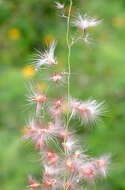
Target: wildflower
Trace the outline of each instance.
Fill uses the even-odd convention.
[[[50,111],[52,116],[55,118],[60,117],[61,114],[63,110],[63,102],[64,102],[63,98],[59,98],[55,100],[52,107]]]
[[[74,159],[78,160],[76,161],[81,160],[82,163],[84,159],[84,161],[88,159],[88,156],[84,153],[85,152],[79,149],[78,149],[74,151],[72,155]]]
[[[103,102],[102,102],[98,104],[96,100],[89,100],[84,102],[80,101],[82,102],[76,100],[72,100],[71,99],[70,104],[72,110],[71,117],[76,114],[78,114],[84,122],[92,121],[96,121],[99,117],[100,116],[102,115],[102,110],[101,106],[103,105]]]
[[[42,117],[45,123],[41,120],[40,115],[41,109],[45,108],[48,98],[44,92],[46,85],[41,86],[40,84],[37,84],[35,88],[30,84],[30,94],[28,97],[28,101],[31,103],[35,103],[36,107],[36,113],[35,118],[30,121],[25,131],[24,138],[26,139],[30,138],[33,142],[35,144],[35,148],[41,150],[39,151],[43,165],[43,169],[42,184],[33,179],[29,175],[29,186],[30,190],[35,190],[39,188],[51,190],[61,189],[70,190],[79,189],[76,187],[82,178],[85,181],[93,183],[97,177],[101,176],[105,177],[107,173],[107,167],[109,163],[109,157],[104,156],[94,159],[87,156],[78,144],[77,138],[75,138],[69,130],[69,123],[72,117],[76,115],[80,117],[82,121],[87,122],[92,121],[96,121],[102,114],[102,109],[101,107],[103,103],[98,103],[94,100],[80,101],[75,99],[71,99],[65,100],[63,97],[57,98],[53,101],[49,108],[49,113],[42,113],[47,116],[46,118]],[[43,66],[47,66],[48,67],[52,66],[57,65],[57,60],[55,56],[55,49],[56,45],[55,41],[49,40],[45,43],[49,44],[49,48],[43,52],[38,52],[34,61],[36,71]],[[56,6],[64,16],[67,20],[67,45],[69,50],[68,57],[70,60],[70,48],[72,47],[73,43],[78,41],[82,39],[87,43],[89,43],[89,37],[88,33],[82,33],[80,37],[75,40],[70,41],[70,19],[72,15],[72,0],[70,0],[70,4],[63,11],[64,5],[58,2],[55,2]],[[91,18],[86,15],[82,16],[79,14],[77,19],[73,23],[74,26],[80,28],[84,32],[90,27],[94,27],[102,22],[94,18]],[[69,92],[70,86],[69,82],[70,78],[70,61],[68,60],[68,72],[58,72],[63,69],[55,69],[59,71],[51,75],[50,80],[57,84],[65,79],[65,75],[67,75],[69,79],[67,83],[68,87],[68,95],[71,93]],[[26,76],[31,76],[35,70],[32,67],[29,67],[24,69]],[[55,142],[57,147],[60,152],[59,156],[54,150],[55,149],[50,149],[50,145],[51,141]],[[58,147],[57,142],[59,140],[60,143]],[[52,121],[48,119],[52,116]]]
[[[54,178],[46,177],[43,179],[43,183],[45,188],[49,188],[56,185],[57,184],[57,180]]]
[[[36,151],[37,149],[41,149],[42,148],[43,149],[44,148],[45,150],[46,144],[45,140],[44,140],[40,138],[38,138],[37,140],[36,138],[35,147]]]
[[[30,92],[31,90],[29,97],[28,96],[28,101],[31,103],[36,103],[36,113],[38,114],[39,113],[41,109],[43,104],[47,101],[47,96],[43,93],[39,90],[41,89],[36,88],[38,89],[34,89],[32,85],[30,85]]]
[[[28,127],[26,126],[24,126],[21,131],[21,132],[24,136],[27,132],[28,131]]]
[[[87,162],[89,163],[85,163],[81,166],[80,171],[80,177],[82,177],[86,180],[93,183],[97,174],[96,175],[96,170],[92,163],[90,162],[91,163]]]
[[[60,130],[58,125],[52,122],[48,122],[48,129],[50,133],[56,136],[58,136],[58,134]]]
[[[22,71],[23,76],[29,78],[34,76],[35,75],[35,71],[33,67],[31,66],[25,66]]]
[[[37,70],[42,66],[46,66],[44,65],[48,66],[57,65],[57,60],[54,55],[54,53],[56,45],[55,41],[53,41],[50,45],[48,50],[47,50],[44,52],[39,52],[38,50],[38,54],[35,56],[37,56],[34,62],[36,70]]]
[[[96,20],[98,19],[89,17],[85,14],[83,17],[79,14],[77,19],[73,21],[73,26],[80,28],[83,32],[87,31],[85,30],[91,27],[97,26],[97,25],[101,23],[101,20]]]
[[[25,139],[32,138],[34,135],[35,137],[36,131],[36,126],[37,128],[36,122],[32,119],[29,123],[28,127],[27,125],[27,130],[23,138]]]
[[[58,3],[60,2],[55,2],[57,10],[58,9],[63,9],[64,8],[64,4]]]
[[[106,177],[109,163],[109,155],[107,156],[102,156],[98,159],[95,160],[95,165],[97,169],[97,172],[103,176]]]
[[[74,172],[75,172],[77,168],[76,169],[76,165],[77,167],[76,162],[73,162],[75,161],[69,158],[68,157],[65,161],[65,166],[69,171]]]
[[[19,29],[17,28],[13,28],[8,31],[8,36],[13,40],[18,40],[20,38],[21,34]]]
[[[36,149],[41,148],[45,148],[46,146],[46,142],[51,139],[52,139],[56,136],[58,135],[58,131],[56,129],[54,130],[50,128],[45,125],[41,124],[43,123],[38,123],[33,120],[31,120],[28,126],[28,129],[25,135],[24,136],[25,139],[31,138],[35,143],[36,145]]]
[[[103,103],[99,103],[99,105],[96,100],[89,100],[85,102],[80,102],[82,103],[78,106],[77,110],[78,108],[78,114],[79,112],[81,119],[82,117],[82,120],[86,122],[91,121],[95,121],[100,117],[98,116],[102,115],[102,109],[101,107]]]
[[[49,163],[55,165],[56,165],[59,159],[59,156],[53,151],[49,151],[45,153],[45,157],[48,162]]]
[[[40,187],[42,185],[40,183],[35,180],[32,179],[32,176],[30,176],[28,177],[29,181],[30,185],[29,184],[30,190],[34,190]]]
[[[71,112],[72,112],[71,117],[76,114],[76,112],[78,108],[80,105],[80,101],[73,99],[70,100],[70,104]]]
[[[62,75],[59,73],[55,73],[51,76],[50,80],[56,83],[57,85],[58,82],[63,80],[63,75]]]

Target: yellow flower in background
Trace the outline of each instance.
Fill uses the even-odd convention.
[[[124,26],[125,26],[125,19],[123,17],[119,16],[118,16],[112,19],[112,25],[115,27],[120,28]]]
[[[21,34],[19,30],[20,29],[14,28],[13,28],[9,30],[8,33],[9,38],[11,38],[13,40],[18,40],[20,38]]]
[[[33,66],[25,66],[22,71],[23,76],[29,78],[34,76],[35,74],[35,70]]]
[[[27,133],[28,129],[27,125],[26,127],[25,125],[22,130],[21,128],[21,133],[24,135]]]
[[[55,37],[52,35],[48,35],[44,37],[44,42],[46,45],[50,45],[51,42],[55,40]]]
[[[48,86],[44,83],[37,83],[37,88],[41,90],[41,91],[45,91],[47,87]]]

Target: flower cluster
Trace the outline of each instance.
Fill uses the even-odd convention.
[[[43,189],[49,188],[56,189],[64,189],[64,185],[67,190],[72,189],[78,188],[81,181],[85,181],[89,183],[95,183],[95,180],[101,177],[106,177],[108,169],[109,161],[109,155],[105,155],[98,158],[90,158],[81,148],[73,133],[67,130],[65,125],[60,123],[60,121],[55,121],[60,117],[56,115],[53,121],[48,122],[47,127],[41,123],[36,123],[34,120],[30,123],[26,134],[25,134],[24,138],[28,139],[29,137],[34,143],[36,148],[40,150],[40,156],[44,167],[43,176],[41,182],[36,181],[29,177],[30,189],[34,190],[40,187]],[[58,152],[54,150],[49,148],[48,142],[56,139],[54,138],[58,138],[60,145],[61,151]],[[66,171],[66,181],[64,181],[64,174]]]
[[[81,119],[82,123],[93,123],[99,119],[104,112],[103,107],[103,102],[99,103],[95,100],[89,99],[86,101],[79,100],[69,97],[69,86],[68,87],[68,97],[58,97],[54,99],[49,98],[49,94],[44,93],[39,89],[30,84],[30,94],[28,97],[28,101],[32,104],[36,104],[36,109],[34,118],[29,122],[27,128],[26,133],[23,138],[26,139],[31,139],[35,145],[35,149],[39,150],[40,159],[43,167],[42,176],[41,180],[39,182],[30,176],[28,177],[29,181],[29,185],[28,186],[30,190],[42,189],[63,190],[72,190],[79,189],[81,184],[84,182],[89,183],[95,183],[96,179],[107,176],[108,167],[110,162],[109,159],[109,155],[100,156],[99,158],[91,158],[81,147],[75,133],[70,130],[69,129],[71,125],[70,122],[72,118],[76,116]],[[43,52],[38,52],[35,61],[32,63],[35,65],[36,71],[43,67],[52,67],[58,64],[57,60],[54,54],[56,45],[55,41],[53,41],[48,48],[48,49]],[[95,26],[101,22],[95,19],[87,17],[86,14],[83,18],[80,14],[77,19],[73,21],[73,25],[81,29],[82,29],[84,33],[87,28]],[[63,81],[68,81],[67,84],[69,85],[70,75],[70,72],[59,72],[61,73],[55,72],[51,74],[50,81],[54,82],[56,87],[58,85]],[[64,4],[56,3],[56,7],[59,9],[63,9],[65,8]],[[72,0],[70,0],[70,4],[67,25],[69,24],[70,14],[72,4]],[[51,141],[55,143],[56,148],[50,147]],[[71,48],[70,44],[68,44],[68,48]],[[70,57],[68,56],[68,62]],[[41,117],[42,114],[45,117]]]

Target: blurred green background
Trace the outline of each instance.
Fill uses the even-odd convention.
[[[38,157],[34,151],[30,142],[26,143],[22,142],[21,137],[25,131],[25,126],[30,116],[31,108],[28,108],[26,100],[27,89],[26,87],[29,81],[39,79],[38,83],[44,91],[48,88],[48,81],[46,76],[42,74],[36,75],[33,68],[29,65],[32,55],[36,49],[43,49],[51,40],[55,39],[59,42],[55,53],[58,57],[59,63],[57,70],[63,70],[67,63],[67,55],[66,42],[64,37],[66,32],[65,20],[58,17],[59,12],[55,9],[53,0],[0,0],[0,87],[1,91],[0,98],[0,183],[0,190],[20,190],[25,189],[28,184],[26,176],[30,173],[37,177],[41,174],[41,167],[39,167]],[[112,163],[108,178],[94,185],[92,189],[103,190],[125,190],[125,111],[125,47],[125,0],[73,0],[73,6],[72,13],[78,12],[87,13],[92,16],[95,15],[104,20],[100,26],[91,30],[94,43],[89,46],[81,42],[75,45],[72,50],[72,55],[71,62],[72,66],[71,87],[71,92],[73,97],[84,99],[89,97],[93,97],[100,101],[105,100],[108,111],[104,120],[93,127],[84,128],[84,126],[79,127],[80,123],[76,121],[75,130],[79,129],[78,134],[84,146],[88,148],[88,153],[93,156],[98,156],[107,153],[112,153]],[[65,85],[61,87],[61,91],[66,90]]]

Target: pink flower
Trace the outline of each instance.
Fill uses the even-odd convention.
[[[86,180],[93,183],[97,174],[96,175],[96,170],[92,163],[91,162],[89,163],[85,163],[81,166],[80,171],[80,177],[82,177]]]
[[[58,73],[54,73],[51,77],[50,80],[56,83],[57,85],[59,81],[63,81],[64,78],[62,74]]]
[[[30,176],[28,177],[29,181],[30,185],[29,184],[30,190],[34,190],[40,187],[42,185],[40,183],[35,180],[32,179],[32,176]]]
[[[35,149],[45,149],[46,145],[46,142],[42,139],[40,138],[36,140],[35,145]]]
[[[36,113],[38,114],[40,111],[43,105],[47,100],[47,98],[46,94],[43,93],[39,90],[41,89],[36,88],[35,89],[31,83],[30,88],[30,92],[28,97],[28,101],[31,103],[35,103],[36,105]]]
[[[76,172],[77,170],[77,163],[73,160],[71,158],[67,158],[65,161],[65,165],[66,169],[67,169],[71,172]]]
[[[30,123],[29,123],[27,132],[24,137],[26,139],[31,138],[36,144],[36,148],[44,148],[46,147],[46,143],[49,139],[53,139],[56,136],[58,136],[58,128],[55,127],[55,128],[52,127],[52,123],[50,123],[49,123],[49,126],[44,125],[41,123],[37,123],[33,120],[32,119]],[[51,124],[51,128],[50,125],[50,124]]]
[[[34,137],[36,135],[37,125],[35,121],[33,120],[31,120],[28,125],[28,129],[26,133],[23,138],[26,139]]]
[[[101,176],[106,177],[107,176],[108,168],[110,161],[109,162],[110,156],[108,155],[104,156],[99,157],[101,158],[95,159],[95,166],[97,170],[98,174],[103,175]]]
[[[45,177],[44,176],[43,183],[45,188],[47,188],[47,189],[57,185],[57,180],[55,178]]]
[[[48,163],[52,164],[53,165],[57,165],[59,158],[59,156],[53,151],[49,151],[45,153],[45,157]]]
[[[98,104],[96,100],[80,101],[72,100],[71,99],[70,104],[72,111],[71,116],[78,114],[77,115],[83,120],[81,121],[87,122],[91,121],[93,122],[97,120],[101,116],[103,112],[102,111],[103,109],[102,108],[103,102],[99,103]]]
[[[102,109],[101,107],[103,103],[99,103],[99,105],[96,100],[89,100],[85,102],[81,102],[81,103],[78,107],[78,111],[82,120],[86,122],[91,121],[96,121],[99,117],[100,116],[102,115]]]
[[[61,117],[60,116],[63,110],[63,101],[64,103],[63,98],[59,98],[55,100],[52,107],[50,111],[52,116],[55,118]]]

